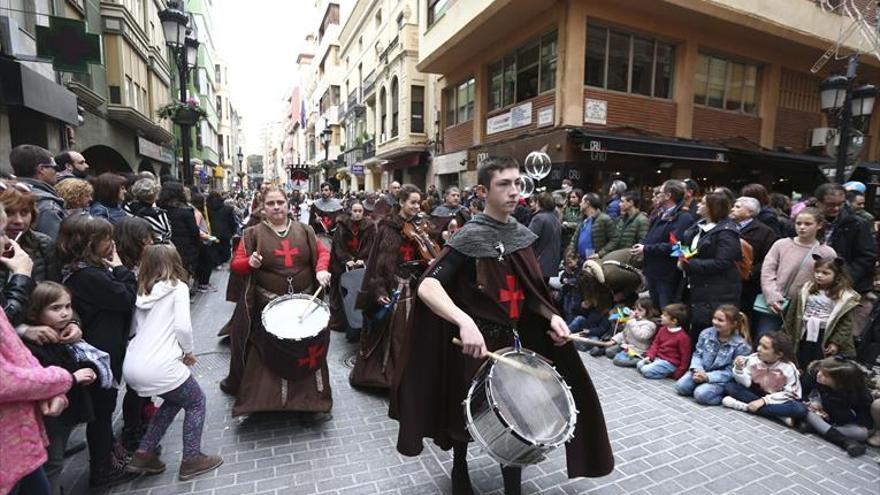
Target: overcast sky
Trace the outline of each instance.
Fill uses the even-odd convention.
[[[285,110],[283,103],[284,95],[294,83],[296,57],[300,50],[305,33],[309,30],[311,15],[304,14],[312,10],[313,0],[214,0],[212,36],[218,53],[228,64],[230,99],[244,119],[246,138],[245,154],[262,153],[258,137],[263,124],[282,119]]]

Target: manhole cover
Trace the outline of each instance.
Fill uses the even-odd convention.
[[[229,368],[230,352],[210,352],[200,353],[195,355],[197,362],[191,369],[197,379],[205,377],[218,378],[222,378],[226,376]]]
[[[344,366],[350,369],[353,369],[355,364],[358,352],[356,351],[352,353],[343,358],[342,362]]]

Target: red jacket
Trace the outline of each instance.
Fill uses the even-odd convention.
[[[647,352],[647,357],[653,359],[657,358],[662,359],[676,366],[676,369],[672,376],[676,379],[680,378],[687,371],[691,358],[691,342],[687,332],[682,329],[675,332],[670,332],[666,326],[662,326],[657,333],[650,347]]]

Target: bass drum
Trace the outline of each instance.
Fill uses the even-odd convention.
[[[274,299],[265,306],[262,312],[262,323],[265,333],[262,357],[267,367],[280,377],[295,381],[308,373],[318,369],[325,363],[330,337],[327,327],[330,315],[329,308],[325,302],[319,299],[311,300],[311,295],[303,294],[288,294]]]
[[[509,348],[497,352],[524,365],[525,370],[504,363],[487,360],[476,374],[463,405],[468,430],[475,442],[483,448],[489,456],[505,466],[526,466],[540,462],[551,452],[571,439],[574,435],[577,413],[573,397],[568,386],[552,365],[534,352],[524,349],[517,351]]]

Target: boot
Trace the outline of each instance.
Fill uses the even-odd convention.
[[[502,475],[504,484],[504,495],[521,495],[521,477],[522,471],[520,467],[512,466],[501,466]]]
[[[845,450],[850,457],[858,457],[862,455],[866,452],[866,448],[864,444],[851,439],[842,434],[839,430],[834,427],[831,427],[824,436],[830,442]]]
[[[192,459],[181,462],[179,473],[179,480],[185,481],[204,473],[208,472],[217,468],[224,463],[220,456],[200,454]]]
[[[123,445],[119,440],[114,439],[113,443],[113,447],[112,454],[115,460],[124,467],[126,465],[131,461],[132,455]]]
[[[107,488],[128,482],[138,477],[139,473],[134,473],[126,472],[124,465],[116,460],[112,453],[106,456],[103,462],[97,463],[93,463],[90,470],[89,484],[91,488],[98,489]]]
[[[131,461],[126,467],[126,471],[132,473],[155,474],[159,474],[165,471],[166,465],[160,460],[158,455],[155,451],[151,452],[136,451]]]
[[[451,475],[452,491],[453,495],[473,495],[474,493],[469,475],[467,461],[467,443],[456,443],[453,447],[453,466]]]

